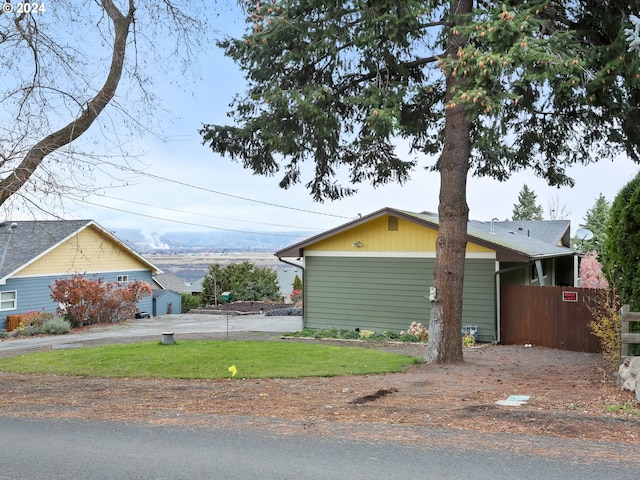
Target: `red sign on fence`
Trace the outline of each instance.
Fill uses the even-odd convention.
[[[563,291],[562,294],[562,300],[565,302],[577,302],[578,300],[578,292],[572,291]]]

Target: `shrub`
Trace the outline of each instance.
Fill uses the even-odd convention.
[[[415,335],[404,332],[401,332],[397,339],[397,340],[401,342],[412,343],[416,343],[422,341]]]
[[[601,257],[602,269],[610,285],[619,292],[622,302],[630,305],[632,311],[640,310],[640,284],[637,280],[640,276],[640,264],[637,259],[637,252],[640,248],[640,236],[638,232],[640,228],[640,210],[636,207],[640,202],[640,172],[620,190],[611,205],[608,215],[603,248]]]
[[[79,320],[76,316],[69,312],[67,312],[62,315],[62,318],[66,320],[70,324],[71,328],[76,328],[81,326],[81,322]]]
[[[36,335],[40,333],[40,328],[23,323],[25,322],[20,322],[18,326],[11,332],[10,331],[9,336],[14,337],[24,337]]]
[[[596,298],[590,298],[589,306],[592,316],[589,326],[592,332],[599,340],[603,356],[612,369],[617,370],[620,364],[621,332],[620,299],[614,291],[602,289]]]
[[[181,298],[182,296],[182,312],[185,313],[193,309],[197,309],[200,305],[200,298],[189,293],[182,293]]]
[[[473,335],[469,334],[465,334],[462,338],[463,345],[468,347],[475,346],[476,342],[475,338]]]
[[[377,334],[373,331],[369,330],[361,330],[360,333],[360,338],[365,339],[374,339],[376,335]]]
[[[421,340],[415,335],[405,333],[399,334],[389,331],[385,331],[381,333],[377,333],[373,331],[365,330],[361,331],[355,330],[338,330],[337,328],[316,330],[314,329],[305,328],[297,332],[284,333],[285,336],[296,337],[301,337],[321,339],[358,339],[370,342],[383,342],[387,341],[412,342],[420,342]]]
[[[69,333],[71,329],[71,324],[66,320],[61,317],[54,317],[44,322],[41,328],[41,333],[46,334],[55,335],[59,335]]]
[[[291,294],[290,296],[292,303],[296,304],[302,301],[303,295],[303,291],[300,289],[294,289]]]
[[[49,312],[41,311],[29,311],[23,315],[22,323],[26,326],[41,328],[44,323],[50,319],[54,318],[54,314]]]
[[[413,321],[407,331],[408,332],[401,332],[400,334],[401,336],[405,334],[412,335],[419,339],[417,340],[423,342],[428,341],[428,332],[427,328],[420,323]]]
[[[355,330],[341,330],[340,333],[340,338],[345,339],[360,339],[361,333]]]
[[[57,311],[73,326],[105,322],[115,322],[132,318],[137,310],[136,303],[153,293],[151,287],[148,283],[136,280],[123,284],[105,282],[102,278],[89,279],[81,275],[75,275],[66,279],[56,280],[52,286],[50,296],[62,306]]]
[[[341,332],[337,329],[333,328],[329,330],[325,330],[323,333],[323,338],[340,338],[340,336]]]
[[[390,340],[397,340],[400,336],[399,334],[391,331],[384,331],[383,330],[382,335]]]

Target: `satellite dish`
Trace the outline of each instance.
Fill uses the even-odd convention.
[[[585,228],[579,228],[576,232],[576,236],[579,240],[583,241],[587,241],[592,239],[594,236],[593,232]]]

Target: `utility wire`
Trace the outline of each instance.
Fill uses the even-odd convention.
[[[196,185],[191,184],[177,180],[150,173],[143,171],[127,168],[113,164],[115,166],[121,170],[128,170],[137,175],[144,176],[160,181],[172,183],[207,192],[232,198],[280,208],[307,213],[351,220],[353,217],[344,216],[309,210],[272,203],[222,192]]]
[[[297,238],[300,237],[299,235],[283,234],[264,232],[247,231],[217,227],[189,222],[164,218],[160,217],[127,210],[109,206],[102,205],[86,200],[81,200],[85,203],[95,206],[134,215],[175,223],[206,228],[216,230],[240,233],[256,234],[273,236]]]
[[[303,227],[270,223],[253,221],[254,220],[243,220],[235,218],[224,217],[192,212],[156,205],[130,200],[120,198],[107,195],[99,194],[100,197],[148,207],[156,208],[168,211],[185,214],[225,220],[262,225],[300,229],[317,231],[321,231],[321,229],[310,227]],[[79,199],[80,202],[88,202],[83,199]],[[137,212],[129,212],[133,214]],[[167,219],[167,221],[173,221],[168,219]]]

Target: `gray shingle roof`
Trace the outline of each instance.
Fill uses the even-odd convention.
[[[469,220],[467,231],[470,242],[474,241],[488,247],[501,247],[517,253],[526,255],[532,259],[539,258],[573,255],[575,251],[570,248],[560,245],[564,237],[568,237],[571,223],[567,220],[520,221],[488,222]],[[434,225],[438,225],[438,216],[429,212],[419,214],[408,212],[403,213],[419,218]]]
[[[154,276],[153,279],[162,289],[169,290],[179,293],[189,292],[190,290],[186,283],[181,280],[176,275],[169,273],[163,273]]]
[[[511,228],[504,228],[494,224],[493,231],[489,222],[472,221],[469,221],[468,232],[469,236],[477,238],[527,255],[532,258],[549,257],[571,255],[575,252],[572,249],[559,245],[555,236],[547,236],[547,227],[544,225],[545,221],[535,222],[539,225],[530,225],[531,228],[523,231]],[[548,229],[550,231],[554,229]]]
[[[570,245],[570,220],[544,220],[542,221],[502,221],[494,222],[494,225],[512,231],[519,234],[533,237],[546,243],[566,246]]]
[[[195,281],[188,287],[188,291],[192,293],[201,293],[203,289],[203,285],[204,277]]]

